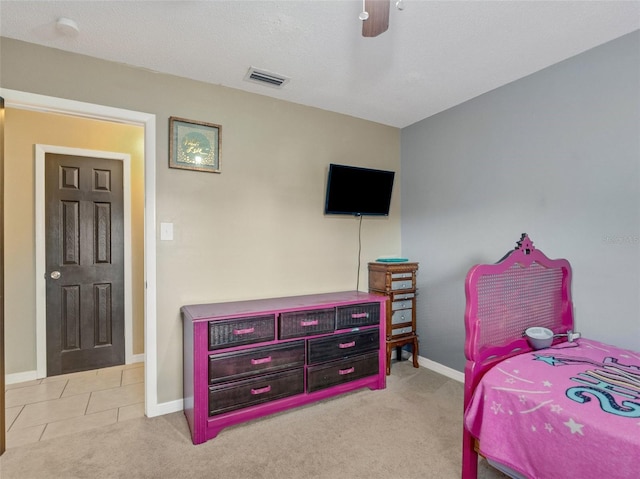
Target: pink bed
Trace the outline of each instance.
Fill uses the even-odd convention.
[[[565,259],[551,260],[535,247],[525,233],[516,248],[495,264],[474,266],[468,273],[465,288],[467,303],[465,314],[466,350],[462,478],[477,478],[478,451],[494,465],[511,476],[541,479],[570,478],[640,478],[640,353],[581,338],[568,342],[566,335],[573,330],[573,310],[571,298],[571,266]],[[535,325],[550,329],[558,336],[550,348],[532,350],[522,332]]]

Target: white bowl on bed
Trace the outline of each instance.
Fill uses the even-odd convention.
[[[533,349],[537,350],[547,348],[551,346],[554,338],[554,333],[550,329],[542,327],[531,327],[525,330],[525,335],[529,343]]]

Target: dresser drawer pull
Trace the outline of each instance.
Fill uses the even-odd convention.
[[[251,364],[254,365],[258,365],[268,363],[272,361],[272,357],[271,356],[267,356],[267,357],[256,359],[251,359]]]
[[[249,328],[243,329],[234,329],[233,332],[234,335],[239,335],[250,334],[254,332],[255,332],[255,328],[253,327]]]
[[[367,318],[369,317],[369,313],[363,312],[365,313],[355,313],[350,316],[354,319],[363,318]]]
[[[269,384],[268,386],[261,388],[251,389],[251,394],[253,395],[257,395],[270,392],[271,388],[271,387]]]
[[[352,342],[345,343],[341,343],[339,344],[339,348],[344,349],[354,347],[356,343],[355,341],[350,341]]]
[[[345,375],[353,373],[355,370],[355,368],[354,367],[350,367],[350,368],[339,370],[339,375]]]
[[[315,326],[319,324],[319,321],[317,320],[303,320],[300,322],[300,326],[304,327],[311,326]]]

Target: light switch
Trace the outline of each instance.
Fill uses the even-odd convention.
[[[160,226],[160,239],[165,241],[169,241],[173,240],[173,223],[161,223]]]

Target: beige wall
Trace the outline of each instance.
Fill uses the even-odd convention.
[[[6,291],[5,308],[6,374],[27,372],[36,370],[35,263],[35,195],[34,144],[42,144],[131,154],[132,262],[133,354],[141,354],[144,350],[144,291],[143,287],[144,231],[144,169],[143,158],[144,150],[143,127],[66,116],[54,114],[7,108],[5,131],[5,246],[7,253],[5,260]]]
[[[156,114],[156,221],[174,223],[174,241],[157,241],[157,336],[158,402],[163,403],[182,398],[182,327],[179,308],[186,304],[356,289],[358,273],[358,220],[352,217],[329,217],[322,214],[327,167],[332,162],[400,170],[400,133],[399,129],[245,92],[142,70],[2,38],[0,44],[1,87]],[[221,175],[168,168],[168,118],[172,116],[221,124]],[[365,218],[362,225],[362,247],[359,288],[366,291],[366,263],[382,255],[400,254],[400,181],[397,177],[389,218]]]

